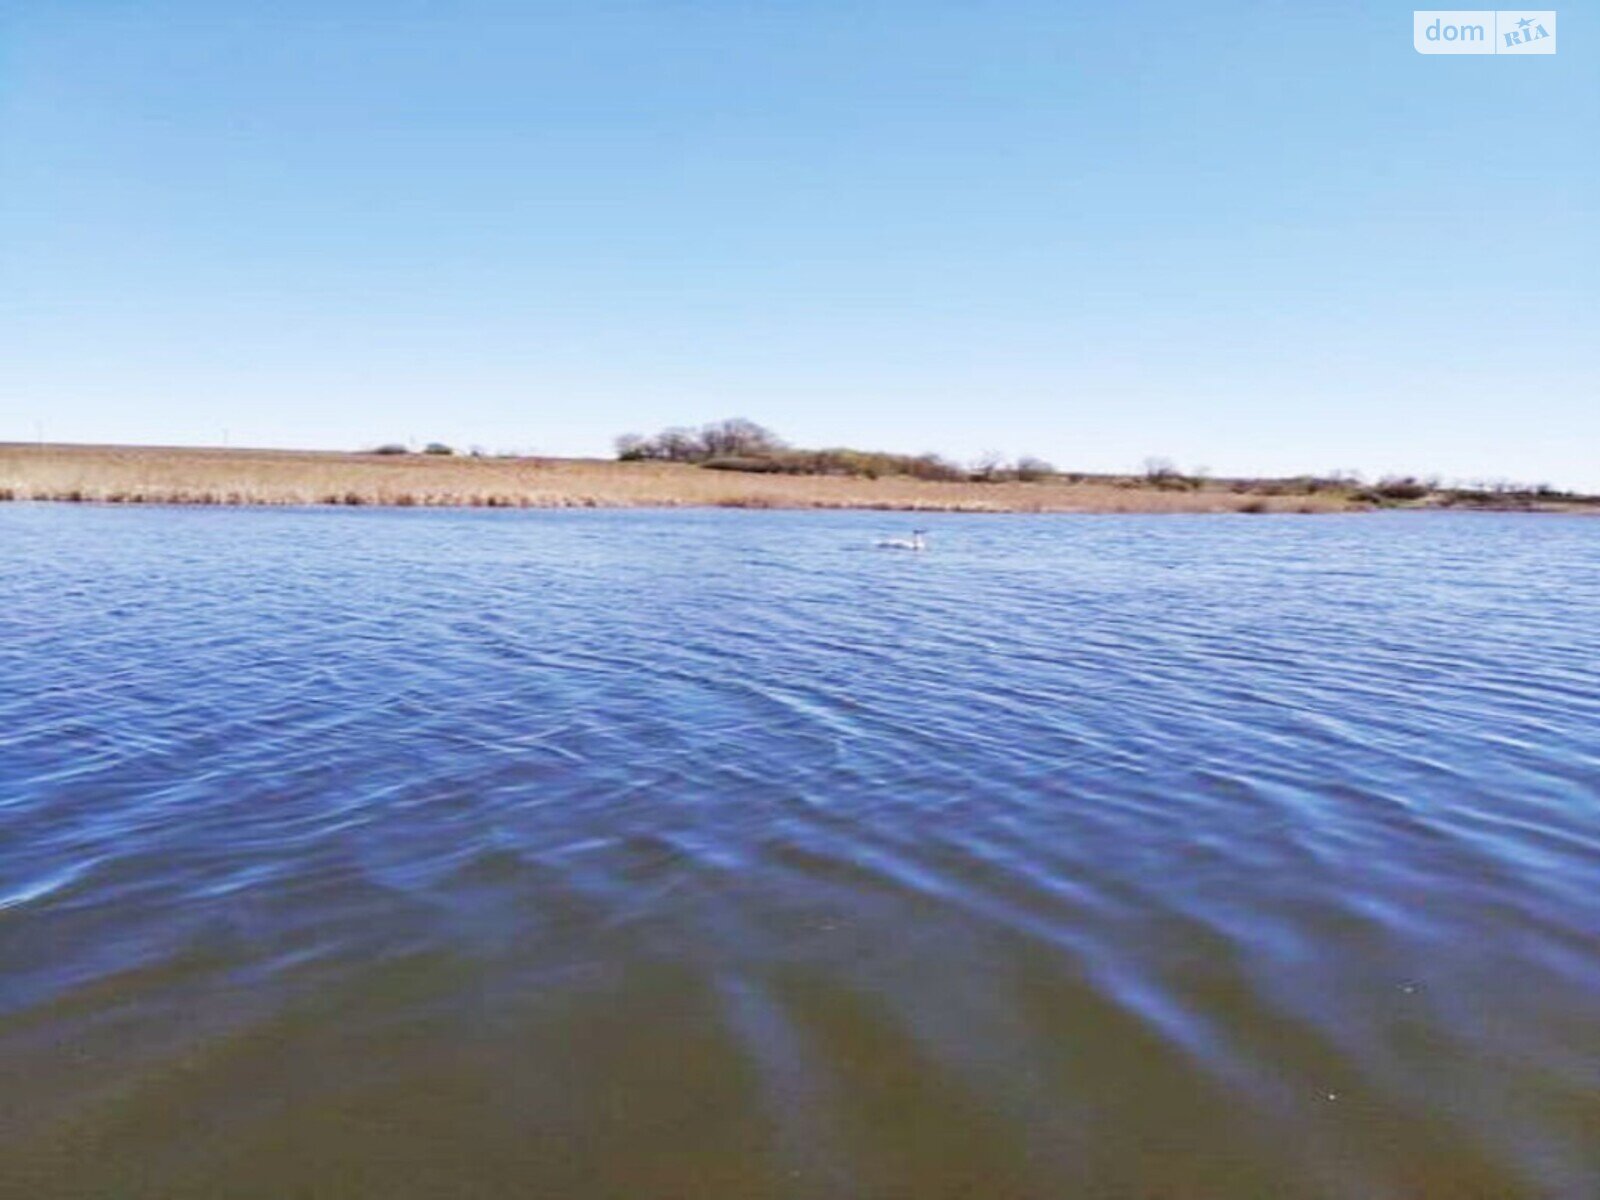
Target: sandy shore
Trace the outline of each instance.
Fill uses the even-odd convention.
[[[1343,490],[1299,490],[1280,481],[1212,481],[1196,488],[1158,487],[1139,477],[989,483],[748,474],[656,462],[624,463],[598,460],[398,455],[231,449],[0,444],[0,500],[45,500],[120,503],[537,507],[650,507],[851,508],[912,511],[1023,512],[1340,512],[1369,508],[1369,504]]]

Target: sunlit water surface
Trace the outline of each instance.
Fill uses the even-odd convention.
[[[1490,516],[932,518],[926,555],[871,549],[912,522],[883,514],[159,510],[10,504],[0,519],[0,1193],[27,1197],[1495,1197],[1600,1195],[1600,520]]]

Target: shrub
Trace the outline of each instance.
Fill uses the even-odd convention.
[[[786,467],[780,459],[742,456],[729,456],[709,459],[699,465],[711,470],[736,471],[758,473],[785,473]]]
[[[1198,477],[1192,478],[1184,475],[1169,458],[1153,456],[1145,460],[1143,466],[1143,475],[1145,484],[1163,491],[1199,490],[1203,485],[1203,480]]]
[[[1033,482],[1047,478],[1056,474],[1054,466],[1046,460],[1031,456],[1024,456],[1017,461],[1015,468],[1015,475],[1018,480],[1024,482]]]
[[[445,456],[451,456],[455,454],[454,449],[446,444],[438,442],[430,442],[426,446],[423,452],[428,455]]]
[[[937,481],[954,481],[964,478],[964,473],[961,468],[935,454],[929,453],[905,460],[904,473],[918,479]],[[897,460],[899,456],[888,456]]]
[[[1147,480],[1153,483],[1180,477],[1180,473],[1172,459],[1160,456],[1150,456],[1145,459],[1143,465],[1143,472]]]
[[[968,477],[972,482],[1001,482],[1010,475],[1003,455],[996,451],[987,451],[976,460],[970,469]]]
[[[1409,501],[1423,499],[1432,490],[1428,484],[1419,481],[1412,477],[1389,477],[1381,481],[1371,491],[1382,499],[1396,501]]]
[[[404,455],[409,453],[408,449],[405,445],[397,443],[386,443],[375,448],[372,453],[379,455]]]

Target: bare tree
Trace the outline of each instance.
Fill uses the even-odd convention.
[[[706,457],[704,444],[699,434],[694,430],[682,427],[675,427],[662,431],[654,440],[657,450],[656,457],[676,462],[691,462],[698,461]]]
[[[1004,474],[1006,467],[1006,461],[1003,453],[997,450],[986,450],[974,460],[970,469],[970,478],[980,481],[994,481]]]
[[[755,457],[785,448],[785,443],[772,431],[752,421],[742,418],[732,418],[704,426],[699,435],[707,457]]]
[[[1143,461],[1143,468],[1146,478],[1153,481],[1175,478],[1180,474],[1172,459],[1161,456],[1150,456]]]

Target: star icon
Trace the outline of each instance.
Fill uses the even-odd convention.
[[[1517,22],[1519,28],[1525,29],[1525,28],[1534,23],[1531,19],[1524,17]]]

